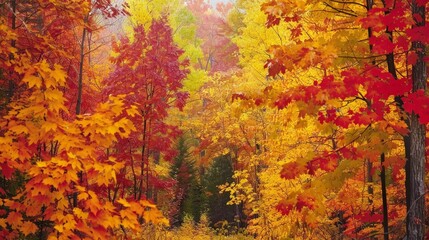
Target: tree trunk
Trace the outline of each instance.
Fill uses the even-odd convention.
[[[82,37],[80,47],[80,60],[78,74],[78,90],[77,88],[78,93],[76,105],[76,116],[80,114],[81,114],[82,91],[83,87],[83,71],[85,52],[85,42],[87,30],[85,25],[82,32]],[[76,191],[74,194],[73,192],[73,207],[77,207],[78,202],[77,193]],[[83,180],[83,172],[79,170],[78,175],[80,184]],[[85,22],[87,22],[88,18],[88,16],[85,17]]]
[[[84,48],[87,30],[86,31],[86,27],[84,27],[82,32],[82,36],[80,50],[80,59],[78,77],[78,93],[76,107],[76,115],[82,114],[81,113],[82,93],[83,83],[83,69],[85,53]]]
[[[386,177],[384,162],[385,162],[385,155],[383,152],[380,157],[381,161],[381,171],[380,175],[382,195],[382,199],[383,219],[383,232],[384,240],[388,240],[389,239],[388,220],[388,209],[387,196]]]
[[[425,126],[419,122],[419,116],[413,112],[410,115],[410,148],[409,171],[409,197],[409,205],[407,223],[407,239],[424,239],[425,229],[425,197],[425,182],[424,184],[426,155],[425,154],[425,135],[426,131]],[[418,57],[416,62],[412,67],[412,79],[413,87],[412,91],[416,92],[420,90],[426,91],[426,79],[427,81],[426,64],[424,61],[425,53],[425,45],[420,41],[412,41],[412,51],[415,51]],[[413,0],[411,6],[412,13],[415,22],[413,27],[420,27],[425,25],[425,6],[420,6],[417,0]]]

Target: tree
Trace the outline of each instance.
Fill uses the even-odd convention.
[[[409,185],[407,185],[409,201],[407,220],[407,237],[410,239],[422,239],[425,235],[425,225],[423,222],[425,218],[425,196],[426,192],[425,188],[426,162],[426,131],[425,120],[423,120],[423,114],[419,115],[416,111],[411,111],[409,131],[410,139],[410,148],[409,165],[409,170],[406,175],[409,175]],[[411,6],[411,13],[414,21],[411,28],[413,35],[411,35],[411,53],[416,55],[415,62],[412,62],[412,93],[419,93],[426,103],[428,100],[425,93],[427,88],[427,71],[425,58],[426,54],[426,47],[427,41],[413,34],[421,34],[422,37],[427,31],[427,27],[425,30],[426,19],[425,12],[426,14],[427,1],[412,1]]]
[[[186,215],[190,216],[195,222],[199,222],[203,210],[202,191],[196,169],[195,170],[194,162],[190,160],[189,148],[185,142],[185,138],[183,136],[179,138],[177,145],[178,153],[174,159],[171,168],[170,175],[176,181],[174,198],[172,202],[172,206],[170,212],[172,214],[170,222],[174,226],[181,226]]]
[[[348,70],[342,71],[341,80],[335,81],[335,73],[327,76],[326,71],[332,65],[324,65],[318,57],[325,55],[319,54],[312,59],[312,66],[322,63],[322,67],[325,71],[325,75],[320,83],[316,82],[311,86],[300,87],[296,95],[289,99],[290,92],[279,99],[276,106],[287,106],[291,101],[311,102],[311,105],[305,105],[307,109],[315,105],[321,122],[332,123],[343,128],[350,128],[351,124],[366,124],[372,128],[376,122],[389,126],[404,135],[408,135],[412,138],[416,138],[417,131],[421,136],[425,135],[425,129],[416,130],[417,126],[409,127],[410,133],[404,130],[404,121],[402,117],[394,119],[390,113],[395,111],[404,114],[400,104],[398,109],[390,108],[389,104],[393,98],[399,99],[396,103],[404,101],[404,108],[408,115],[415,110],[408,109],[409,95],[416,91],[414,83],[416,79],[415,75],[411,80],[414,87],[412,91],[408,85],[409,80],[405,77],[398,79],[396,75],[397,71],[404,76],[410,66],[415,69],[414,62],[406,62],[408,58],[401,57],[401,51],[411,51],[417,40],[414,35],[409,33],[415,28],[415,24],[406,24],[411,22],[409,17],[415,8],[409,9],[406,3],[399,1],[394,3],[382,1],[378,8],[369,8],[368,15],[361,20],[361,29],[369,29],[370,33],[371,55],[367,58],[357,58],[357,62],[364,65],[361,71],[347,66]],[[293,1],[288,6],[279,4],[275,1],[264,3],[263,8],[268,15],[268,25],[275,25],[282,21],[290,22],[291,26],[302,26],[302,13],[311,8],[317,9],[319,7],[316,2],[308,1],[305,6]],[[274,57],[266,63],[272,77],[290,70],[290,60],[299,51],[291,52],[281,46],[275,46],[270,50]],[[421,176],[424,167],[420,167],[425,155],[421,150],[418,162],[415,156],[407,155],[408,147],[405,140],[405,156],[411,168],[420,169],[420,174],[413,175],[407,167],[407,179],[411,185],[416,184],[422,184],[424,180],[411,179],[411,176]],[[326,99],[337,99],[346,100],[349,104],[354,102],[349,98],[356,94],[360,96],[356,98],[363,100],[368,105],[357,112],[354,107],[346,113],[341,111],[341,107],[329,103]],[[329,9],[349,18],[359,16],[357,6],[362,6],[356,3],[356,8],[344,3],[338,3],[333,1],[325,4]],[[322,159],[316,158],[317,162],[327,157],[326,163],[336,161],[330,157],[350,158],[344,151],[347,147],[334,142],[333,150],[336,154],[329,157],[325,154]],[[381,155],[383,161],[384,155],[394,148],[383,139]],[[306,168],[296,168],[301,174],[309,171],[312,175],[314,165],[311,160]],[[340,165],[329,166],[318,162],[316,166],[326,171],[332,171]],[[306,41],[295,40],[298,46],[314,42],[313,46],[318,46],[314,38]],[[385,67],[379,64],[380,57],[385,55],[387,59]],[[304,51],[297,62],[306,64],[304,56],[309,52]],[[372,115],[370,125],[362,120],[365,115]],[[394,170],[401,166],[401,162],[389,162]],[[293,163],[284,166],[285,172],[293,167]],[[412,197],[407,193],[408,209]],[[407,67],[400,69],[391,66],[395,64]],[[422,232],[420,228],[418,235],[413,237],[422,238]],[[385,128],[384,132],[391,136],[391,131]],[[420,123],[426,123],[421,117],[425,114],[420,114]],[[291,31],[302,30],[301,27],[291,29]],[[419,150],[424,148],[420,139]],[[376,136],[372,136],[369,140],[371,144]],[[382,162],[382,170],[386,166],[386,162]],[[393,35],[393,30],[398,30],[397,35]],[[409,218],[407,223],[414,224]],[[421,228],[425,224],[416,224]],[[410,145],[410,150],[417,141]],[[403,31],[409,35],[401,35]],[[419,215],[418,219],[422,219],[423,215]],[[322,31],[327,28],[317,28]],[[418,213],[423,214],[423,208]],[[414,165],[416,161],[421,164]],[[373,90],[378,89],[378,94]],[[407,215],[411,214],[410,208]],[[368,63],[366,59],[373,61]],[[320,113],[326,109],[326,113]],[[357,150],[351,150],[356,154]],[[407,183],[407,189],[411,186]],[[416,202],[416,196],[412,201]],[[318,48],[312,50],[317,52]],[[337,90],[344,88],[341,92]],[[408,48],[411,42],[411,49]],[[337,22],[333,18],[332,22]],[[371,75],[366,74],[371,71]]]
[[[125,107],[124,96],[109,96],[105,102],[95,104],[94,112],[74,118],[67,109],[65,93],[69,79],[77,80],[65,70],[75,49],[73,43],[66,48],[69,31],[64,26],[81,24],[81,18],[87,9],[87,5],[73,1],[52,1],[46,5],[31,1],[23,2],[11,1],[1,5],[3,11],[5,5],[7,14],[1,15],[0,26],[2,38],[1,53],[3,59],[1,67],[2,72],[7,69],[8,76],[1,80],[13,87],[1,115],[0,161],[1,175],[5,188],[0,191],[2,198],[0,218],[1,235],[7,238],[91,238],[106,238],[121,229],[125,235],[129,230],[140,231],[139,217],[148,222],[166,221],[155,206],[146,201],[128,201],[123,198],[107,199],[108,186],[117,182],[119,173],[124,171],[124,165],[122,161],[109,155],[107,150],[121,139],[125,139],[136,129],[130,119],[136,114],[135,109]],[[9,27],[8,17],[11,17],[14,27]],[[149,208],[152,215],[147,215]]]
[[[236,67],[237,61],[236,53],[237,49],[234,43],[232,43],[229,37],[231,30],[226,21],[226,14],[232,6],[231,5],[227,6],[220,5],[218,10],[213,9],[209,4],[202,0],[192,0],[187,2],[187,6],[197,19],[198,27],[196,36],[202,40],[202,45],[201,47],[204,54],[203,58],[198,59],[199,68],[212,73],[219,71],[225,71],[232,70]]]
[[[212,164],[205,175],[203,177],[203,184],[204,188],[207,193],[207,201],[208,217],[210,221],[210,226],[217,228],[221,228],[224,224],[225,221],[230,224],[235,222],[236,213],[234,206],[228,205],[229,197],[226,193],[219,193],[219,189],[218,186],[232,181],[233,170],[230,156],[224,155],[214,159]]]
[[[182,83],[187,73],[187,62],[178,60],[183,52],[173,42],[171,29],[167,24],[165,19],[153,21],[147,34],[142,26],[137,26],[134,30],[134,41],[124,36],[119,43],[114,43],[114,51],[118,54],[112,60],[115,65],[115,69],[105,83],[109,87],[105,89],[105,95],[114,94],[127,94],[125,99],[128,106],[134,106],[139,113],[132,120],[138,129],[130,138],[118,143],[112,154],[126,159],[129,171],[123,173],[125,179],[129,178],[132,183],[125,181],[113,187],[114,192],[121,190],[125,195],[124,183],[126,188],[131,187],[132,197],[136,199],[152,199],[151,190],[154,177],[150,168],[150,159],[155,157],[155,153],[162,153],[165,159],[170,160],[173,156],[174,152],[171,148],[174,138],[178,135],[179,131],[175,126],[167,124],[165,120],[168,115],[168,109],[175,107],[181,109],[184,105],[188,94],[181,91]]]

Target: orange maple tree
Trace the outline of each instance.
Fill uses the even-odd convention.
[[[99,238],[105,239],[121,228],[124,235],[131,231],[140,231],[142,220],[146,222],[160,222],[165,220],[154,205],[145,200],[128,201],[124,198],[110,199],[105,195],[111,185],[118,181],[117,176],[126,167],[123,161],[108,154],[108,149],[121,139],[127,138],[136,128],[131,120],[138,113],[136,109],[125,104],[125,95],[109,96],[105,102],[95,103],[94,112],[73,117],[74,113],[69,110],[64,92],[71,81],[75,81],[74,75],[66,73],[65,68],[75,49],[62,47],[65,41],[60,41],[71,33],[63,24],[71,24],[85,27],[81,16],[89,12],[89,3],[78,3],[74,1],[65,1],[36,2],[19,4],[16,0],[6,4],[6,14],[1,16],[1,45],[2,69],[6,74],[2,75],[2,91],[7,92],[2,97],[3,103],[2,107],[0,151],[0,161],[2,180],[0,194],[2,198],[0,220],[1,235],[9,239],[30,236],[53,239]],[[39,20],[33,22],[31,17],[27,19],[20,10],[30,7]],[[97,7],[107,6],[111,1],[99,1]],[[100,9],[109,12],[114,8]],[[57,18],[51,18],[57,12]],[[28,44],[32,40],[36,44]]]

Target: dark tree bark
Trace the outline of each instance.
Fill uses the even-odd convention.
[[[78,93],[76,107],[76,115],[82,114],[81,113],[82,96],[83,86],[83,69],[84,65],[85,49],[85,42],[87,31],[86,27],[84,27],[82,31],[82,37],[80,47],[80,57],[78,77]],[[85,22],[87,22],[87,18],[86,16]]]
[[[387,194],[386,177],[386,173],[384,164],[385,160],[385,154],[384,152],[380,155],[381,169],[380,176],[382,195],[382,201],[383,223],[382,221],[383,229],[383,240],[389,240],[389,232],[388,228],[389,224],[388,217],[388,209]],[[393,52],[386,55],[386,61],[388,66],[388,70],[397,81],[396,69]],[[368,12],[372,9],[374,2],[373,0],[366,0],[367,8]],[[368,159],[368,181],[370,180],[372,181],[371,171],[372,165]],[[390,42],[393,42],[393,36],[391,31],[386,28],[386,33],[388,34]],[[372,37],[373,33],[372,32],[372,28],[368,28],[368,40]],[[372,194],[373,190],[371,186],[368,190],[369,193]],[[374,45],[370,44],[369,48],[372,52],[373,46]],[[375,60],[373,60],[372,63],[375,67],[376,63]],[[386,16],[390,12],[385,12]],[[385,6],[385,1],[382,1]]]
[[[419,122],[419,116],[413,112],[410,115],[410,148],[409,171],[409,196],[409,203],[407,223],[407,239],[424,239],[425,231],[425,197],[425,185],[424,181],[426,156],[425,151],[425,135],[426,131],[425,126]],[[425,91],[427,87],[427,79],[426,64],[424,60],[425,54],[425,44],[420,41],[414,41],[412,43],[412,51],[415,51],[418,57],[416,62],[412,67],[412,91],[415,92],[421,90]],[[425,6],[420,6],[417,0],[413,0],[411,6],[412,14],[414,17],[414,24],[413,28],[420,27],[425,25]]]
[[[382,153],[380,158],[381,160],[381,173],[380,173],[382,196],[383,222],[383,232],[384,240],[388,240],[389,239],[388,220],[388,209],[387,196],[386,177],[384,162],[385,162],[385,155],[386,154]]]

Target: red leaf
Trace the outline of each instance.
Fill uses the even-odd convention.
[[[259,98],[255,99],[255,105],[258,106],[260,105],[264,102],[263,99]]]
[[[283,96],[282,94],[276,102],[275,101],[275,106],[280,109],[282,109],[286,107],[287,107],[287,106],[292,100],[289,95],[283,94]]]
[[[270,59],[265,63],[264,68],[268,68],[268,75],[273,77],[279,74],[280,73],[284,74],[286,70],[285,66],[277,59]]]
[[[325,154],[324,156],[318,157],[315,158],[307,163],[307,168],[309,172],[309,174],[314,175],[318,169],[320,169],[329,172],[335,170],[338,165],[338,161],[339,157],[336,153],[331,153],[333,154]]]
[[[370,223],[376,222],[377,223],[382,221],[383,216],[382,214],[374,213],[373,213],[369,211],[365,211],[365,212],[356,215],[355,218],[361,221],[361,222]]]
[[[352,123],[350,117],[346,116],[340,116],[334,121],[336,125],[341,127],[344,128],[348,128],[348,126]]]
[[[421,15],[417,13],[414,13],[413,16],[414,21],[417,23],[421,22],[423,20]]]
[[[418,59],[418,56],[416,52],[414,51],[410,51],[408,55],[408,59],[407,59],[409,64],[411,65],[415,65]]]
[[[269,86],[267,86],[263,91],[265,95],[268,95],[271,91],[273,88],[271,85]]]
[[[429,97],[425,95],[424,91],[423,90],[419,90],[415,92],[408,95],[408,97],[404,97],[403,99],[404,105],[403,103],[404,108],[407,112],[412,113],[414,112],[415,114],[419,115],[419,120],[422,124],[426,124],[429,123]]]
[[[387,34],[382,34],[379,36],[371,36],[369,40],[369,43],[373,45],[373,49],[374,53],[379,54],[387,54],[393,52],[394,48],[394,45]]]
[[[417,5],[420,6],[425,6],[429,1],[427,0],[416,0]]]
[[[10,179],[12,177],[15,170],[13,168],[9,168],[11,167],[6,163],[1,163],[3,164],[0,164],[1,171],[3,175],[6,179]]]
[[[409,49],[410,43],[408,39],[404,36],[400,36],[396,38],[396,44],[399,49],[399,50],[403,50],[404,51]]]
[[[296,162],[291,162],[284,164],[281,173],[281,177],[288,180],[293,179],[300,175],[306,172],[306,167]]]
[[[293,205],[291,204],[289,204],[282,202],[278,204],[277,203],[276,209],[284,215],[288,215],[292,209],[293,207]]]
[[[429,42],[429,37],[428,39],[429,33],[429,26],[427,25],[423,26],[420,26],[416,27],[406,30],[406,34],[411,38],[411,41],[420,41],[423,43],[428,44]]]
[[[291,36],[292,38],[296,38],[300,36],[302,33],[302,26],[303,25],[299,24],[297,26],[291,29]]]
[[[300,211],[305,207],[309,208],[310,209],[314,209],[315,199],[315,197],[307,194],[306,195],[302,194],[300,194],[297,199],[296,208],[299,212]]]
[[[235,93],[233,94],[232,95],[232,101],[239,100],[237,99],[244,100],[248,100],[248,98],[242,93]]]

